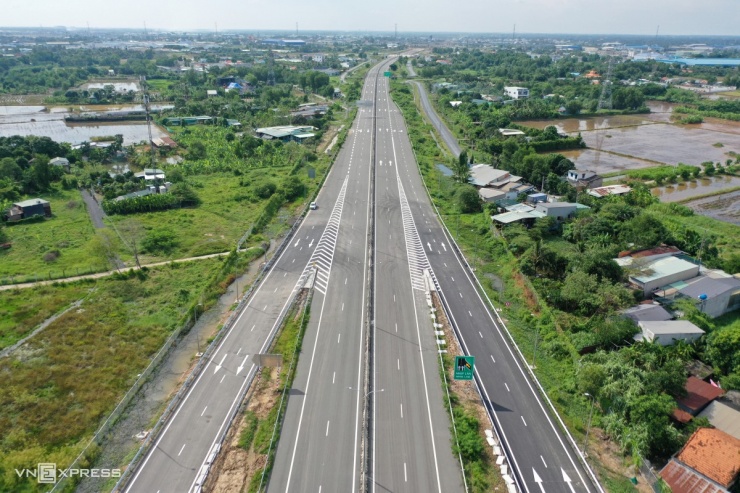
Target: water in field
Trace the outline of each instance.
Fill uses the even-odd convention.
[[[733,153],[740,153],[740,122],[706,118],[704,123],[688,125],[672,123],[673,109],[676,105],[669,103],[649,102],[651,113],[642,115],[621,115],[597,117],[526,121],[521,124],[537,128],[555,125],[559,131],[573,135],[580,133],[590,149],[570,151],[562,153],[574,161],[578,169],[591,169],[599,173],[641,168],[663,164],[674,165],[680,162],[696,165],[706,161],[723,162],[733,158]]]
[[[98,82],[85,84],[81,88],[91,91],[102,89],[108,85],[114,86],[113,87],[116,92],[127,92],[131,91],[136,92],[140,90],[138,83],[134,82]]]
[[[90,141],[94,137],[109,136],[119,134],[124,136],[124,146],[148,140],[148,130],[144,122],[121,122],[86,124],[79,123],[69,124],[65,122],[64,117],[71,112],[138,110],[144,109],[141,105],[112,105],[76,106],[58,106],[49,108],[45,106],[0,106],[0,136],[5,137],[16,135],[26,136],[33,135],[49,137],[56,141],[77,144],[86,141]],[[154,138],[168,135],[157,126],[153,126],[152,132]]]
[[[662,202],[673,202],[682,201],[690,198],[740,186],[740,177],[724,175],[719,175],[708,178],[704,177],[697,180],[676,184],[654,188],[652,191],[653,195],[659,197]],[[702,200],[708,203],[713,200],[717,200],[717,197],[710,197]]]
[[[740,191],[736,191],[729,193],[697,200],[685,203],[685,205],[691,208],[697,213],[736,225],[740,225]]]

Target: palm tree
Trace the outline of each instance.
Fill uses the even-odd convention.
[[[454,169],[453,172],[455,181],[463,184],[469,182],[470,173],[470,169],[468,163],[468,157],[466,151],[462,151],[458,159],[457,163],[453,165]]]

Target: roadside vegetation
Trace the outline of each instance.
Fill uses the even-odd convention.
[[[87,296],[81,306],[62,315],[39,334],[0,361],[0,371],[4,382],[0,392],[0,491],[40,491],[35,481],[18,478],[13,469],[33,466],[39,462],[54,462],[66,467],[84,447],[97,428],[113,409],[169,335],[187,322],[196,310],[200,313],[214,303],[234,278],[236,271],[261,254],[256,248],[243,256],[172,264],[158,268],[130,271],[100,280],[40,288],[43,295],[21,302],[16,291],[0,291],[0,305],[14,312],[14,316],[27,326],[72,298]],[[14,305],[43,314],[33,320],[25,318]],[[88,449],[85,461],[93,462],[97,448]],[[47,299],[53,301],[47,309]]]
[[[739,365],[728,342],[735,339],[737,314],[709,322],[692,304],[682,307],[686,317],[704,329],[708,334],[695,345],[681,344],[670,347],[631,343],[631,337],[638,329],[617,315],[617,311],[639,301],[638,296],[624,287],[626,273],[612,260],[621,250],[655,246],[662,243],[673,244],[711,266],[738,272],[738,247],[732,244],[740,233],[739,227],[694,214],[689,208],[675,204],[659,204],[644,185],[636,184],[631,194],[597,200],[583,194],[576,198],[591,208],[562,225],[547,219],[537,220],[531,229],[511,225],[499,232],[493,229],[489,210],[467,207],[460,197],[465,179],[452,162],[453,177],[445,177],[433,164],[447,160],[429,135],[432,127],[424,121],[406,88],[395,84],[392,96],[403,112],[424,180],[443,219],[465,252],[489,297],[504,310],[501,315],[528,361],[536,365],[537,376],[570,429],[582,440],[585,433],[591,402],[584,392],[596,398],[593,424],[591,457],[599,457],[605,447],[594,437],[602,437],[616,443],[623,456],[618,458],[618,471],[599,465],[616,489],[628,486],[625,467],[646,458],[659,461],[671,456],[702,420],[682,429],[669,420],[675,397],[682,396],[686,372],[684,362],[697,358],[713,366],[724,388],[738,388]],[[508,157],[502,152],[490,156],[491,161],[515,172],[528,155],[519,148]],[[575,192],[566,192],[567,200],[575,200]],[[603,456],[604,464],[615,459]]]
[[[28,292],[21,290],[4,291],[0,296],[0,350],[11,346],[27,335],[36,327],[55,314],[63,310],[72,303],[85,297],[88,293],[90,288],[82,284],[68,284],[70,285],[46,286],[40,286],[34,290],[34,296],[28,296]],[[37,298],[45,300],[41,305]]]

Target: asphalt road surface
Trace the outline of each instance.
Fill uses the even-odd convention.
[[[313,264],[319,269],[316,282],[317,292],[328,273],[325,252],[333,250],[332,244],[336,239],[336,231],[329,227],[333,206],[346,182],[347,170],[341,163],[349,163],[350,146],[343,146],[343,155],[332,169],[317,199],[320,208],[309,212],[287,248],[283,252],[250,301],[212,356],[161,433],[124,490],[128,492],[171,492],[180,493],[196,490],[200,482],[219,435],[224,430],[228,417],[245,394],[249,376],[256,371],[251,359],[252,355],[266,351],[268,337],[277,329],[276,323],[281,313],[288,308],[287,301],[303,282]],[[322,259],[311,258],[320,243]],[[346,186],[353,191],[359,186],[356,181]],[[314,301],[320,303],[323,295],[319,292]],[[347,398],[357,398],[348,392]],[[348,202],[352,198],[347,190]],[[336,245],[339,252],[343,245]]]
[[[392,127],[399,130],[394,134],[400,176],[425,253],[438,281],[442,295],[461,334],[464,353],[477,357],[475,368],[486,404],[490,409],[498,429],[503,431],[504,446],[511,452],[514,467],[518,470],[522,489],[527,492],[540,493],[602,491],[599,486],[592,483],[579,459],[579,455],[560,428],[556,417],[550,413],[545,400],[529,377],[524,363],[512,346],[503,326],[478,293],[474,278],[451,245],[451,240],[438,220],[422,182],[406,132],[402,116],[396,112],[391,112]]]
[[[370,215],[370,179],[373,120],[369,112],[373,107],[366,104],[362,106],[333,167],[333,180],[346,179],[346,190],[334,204],[322,203],[319,207],[334,208],[337,238],[335,248],[324,256],[329,261],[323,287],[317,285],[311,308],[311,318],[304,337],[296,374],[289,398],[268,491],[355,491],[359,488],[361,460],[362,400],[364,396],[357,389],[362,388],[365,334],[364,312],[366,300],[369,219]],[[363,100],[371,101],[376,67],[371,70],[363,91]]]
[[[460,492],[464,491],[460,461],[453,456],[449,417],[446,413],[439,373],[439,356],[433,324],[426,304],[423,268],[427,267],[421,244],[411,216],[406,194],[401,183],[399,170],[410,166],[400,162],[396,144],[403,130],[393,122],[398,116],[396,107],[390,103],[388,80],[384,78],[379,82],[378,97],[376,180],[376,280],[374,355],[373,442],[371,475],[373,492]]]
[[[375,333],[375,390],[377,425],[370,476],[376,486],[388,491],[462,491],[462,476],[459,464],[452,455],[448,418],[444,409],[437,363],[436,340],[424,300],[423,283],[411,275],[407,253],[407,236],[405,232],[388,117],[387,79],[375,76],[390,60],[371,70],[365,84],[359,113],[348,140],[349,162],[341,155],[334,167],[346,171],[349,187],[342,210],[336,253],[333,257],[326,292],[315,295],[312,305],[312,316],[305,338],[268,489],[272,491],[356,491],[360,489],[362,412],[365,397],[361,379],[364,368],[364,310],[367,299],[368,224],[371,214],[375,214],[376,242],[376,282],[374,286],[377,329]],[[370,169],[374,164],[376,173],[376,209],[370,209]],[[375,159],[372,151],[377,141]]]
[[[428,98],[427,92],[420,82],[413,82],[417,87],[421,102],[425,113],[437,131],[441,136],[447,147],[453,154],[455,158],[459,157],[461,150],[456,139],[436,112]]]

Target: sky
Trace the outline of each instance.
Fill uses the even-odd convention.
[[[171,30],[226,30],[230,29],[295,31],[297,22],[299,30],[364,31],[392,31],[397,23],[399,32],[511,32],[515,23],[517,33],[627,34],[654,35],[659,26],[659,33],[667,35],[740,35],[740,0],[465,0],[456,2],[448,0],[122,0],[117,2],[85,0],[3,0],[0,26],[16,27],[57,26],[103,28],[144,28]]]

